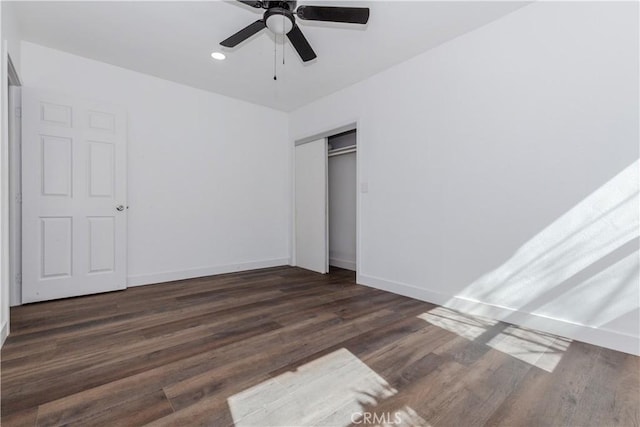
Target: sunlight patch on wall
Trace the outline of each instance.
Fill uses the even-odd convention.
[[[438,307],[417,316],[433,325],[449,331],[471,341],[478,341],[490,347],[548,372],[553,372],[572,340],[549,334],[507,324],[483,317],[467,315],[442,307]]]
[[[638,292],[640,280],[639,270],[638,253],[636,252],[629,255],[602,271],[568,289],[561,298],[551,299],[535,311],[539,314],[549,316],[566,310],[566,300],[577,302],[570,307],[575,316],[585,320],[585,323],[592,325],[603,326],[625,313],[631,312],[635,302],[636,319],[618,327],[619,331],[633,335],[640,320],[637,315],[637,308],[640,297]]]
[[[396,394],[397,390],[393,388],[379,375],[346,349],[342,348],[299,367],[294,372],[287,372],[234,395],[227,400],[236,427],[261,426],[348,426],[365,417],[370,408],[379,402]],[[412,408],[404,407],[390,413],[377,415],[379,420],[393,421],[393,425],[408,426],[427,425]]]
[[[563,313],[562,320],[584,325],[598,327],[638,308],[640,297],[640,291],[637,283],[640,216],[638,211],[640,178],[637,160],[591,194],[527,242],[505,263],[477,280],[456,295],[461,300],[477,301],[557,318],[559,313]]]

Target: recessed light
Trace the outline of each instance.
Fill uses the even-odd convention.
[[[213,52],[211,55],[212,58],[218,60],[224,60],[226,57],[223,53],[219,52]]]

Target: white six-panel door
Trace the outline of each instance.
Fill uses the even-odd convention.
[[[326,137],[318,140],[302,144],[295,147],[295,241],[296,265],[300,267],[321,273],[327,273],[329,269],[328,249],[327,174],[327,142]]]
[[[74,98],[50,94],[35,89],[23,88],[22,119],[22,302],[26,303],[116,290],[126,288],[126,113],[117,108]]]

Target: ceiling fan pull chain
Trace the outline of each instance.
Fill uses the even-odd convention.
[[[277,80],[276,65],[277,61],[276,57],[277,49],[277,36],[275,36],[274,39],[274,75],[273,80],[275,81]]]

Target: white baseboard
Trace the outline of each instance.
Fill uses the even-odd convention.
[[[9,322],[7,321],[5,322],[4,322],[0,330],[0,347],[2,347],[9,333]]]
[[[176,271],[171,271],[149,274],[128,276],[127,281],[127,285],[131,287],[147,285],[173,281],[221,274],[265,268],[280,266],[285,265],[289,265],[290,261],[289,258],[274,259],[218,266]]]
[[[537,314],[520,311],[515,309],[477,301],[457,296],[451,296],[406,284],[365,275],[358,275],[358,283],[397,294],[428,302],[469,314],[488,317],[497,320],[503,320],[516,325],[538,330],[607,348],[635,355],[640,355],[640,337],[631,335],[608,329],[589,326]]]
[[[333,266],[353,271],[356,271],[356,263],[355,261],[351,261],[343,260],[335,258],[330,258],[329,263],[330,266]]]

